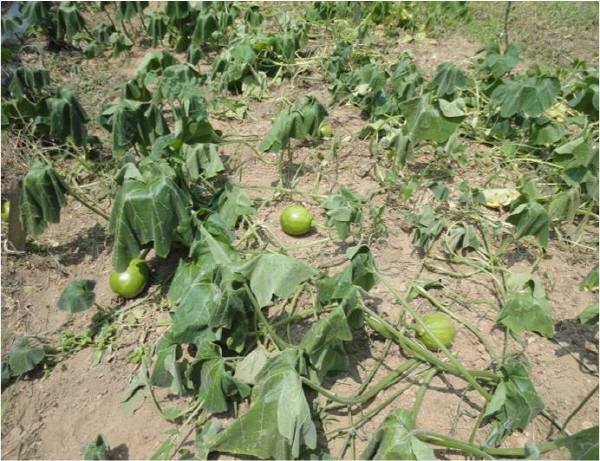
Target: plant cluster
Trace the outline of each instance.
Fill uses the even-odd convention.
[[[97,119],[109,138],[115,194],[107,227],[114,240],[112,255],[116,292],[130,264],[143,264],[144,281],[120,294],[127,299],[143,294],[149,274],[143,260],[151,250],[160,259],[179,251],[183,255],[163,292],[171,316],[166,333],[144,353],[135,356],[140,369],[127,390],[124,402],[163,386],[176,396],[193,396],[189,407],[160,409],[164,417],[181,425],[156,452],[155,459],[189,456],[205,459],[212,451],[264,458],[292,459],[329,456],[316,442],[327,421],[319,415],[326,407],[313,395],[352,411],[371,401],[377,394],[408,378],[420,380],[414,407],[390,412],[362,454],[365,459],[433,459],[432,446],[453,448],[474,457],[531,456],[565,446],[575,458],[597,459],[598,426],[573,434],[546,411],[522,360],[508,353],[510,340],[518,344],[524,331],[536,332],[549,340],[555,333],[543,282],[531,273],[511,273],[502,262],[504,251],[518,240],[532,235],[545,251],[553,229],[568,221],[582,228],[598,214],[598,71],[581,62],[553,77],[540,72],[517,73],[518,49],[491,47],[467,69],[455,63],[442,63],[429,80],[407,54],[385,63],[349,40],[339,40],[331,54],[319,59],[334,105],[348,103],[359,107],[366,119],[359,136],[370,141],[373,154],[382,154],[381,190],[406,204],[424,179],[407,177],[412,161],[427,150],[442,162],[464,164],[464,142],[475,141],[498,147],[506,165],[519,161],[528,166],[528,176],[516,187],[491,191],[461,184],[460,212],[445,207],[451,190],[438,179],[425,184],[433,202],[410,212],[413,243],[425,253],[430,271],[451,272],[431,263],[437,258],[467,266],[491,278],[502,304],[494,320],[505,331],[505,350],[497,352],[476,327],[449,310],[425,282],[412,282],[404,295],[398,292],[378,269],[364,225],[369,220],[382,232],[384,207],[369,206],[370,199],[344,186],[326,196],[317,196],[331,240],[351,240],[342,268],[333,274],[291,256],[288,247],[263,245],[256,204],[230,177],[219,150],[227,143],[249,144],[213,128],[210,116],[214,101],[225,94],[259,99],[268,95],[270,82],[292,77],[310,37],[310,25],[336,20],[355,21],[357,38],[366,44],[373,25],[417,30],[416,3],[315,2],[297,19],[284,14],[277,30],[267,31],[261,6],[218,2],[167,2],[162,11],[145,12],[149,2],[81,3],[26,2],[21,14],[31,31],[43,31],[54,44],[78,46],[89,60],[111,51],[114,57],[134,46],[132,18],[137,17],[152,45],[166,42],[172,49],[147,54],[131,79],[121,86],[119,99],[100,108]],[[90,119],[68,88],[55,89],[45,68],[16,68],[2,106],[2,130],[29,130],[30,137],[52,143],[68,143],[77,154],[91,142],[85,127]],[[482,399],[475,429],[489,425],[485,445],[418,428],[416,419],[430,380],[443,373],[457,376]],[[94,210],[61,175],[49,156],[39,156],[26,174],[18,210],[26,233],[33,238],[42,234],[49,223],[57,222],[69,196]],[[360,333],[399,345],[405,360],[378,382],[370,383],[381,362],[357,395],[336,394],[325,387],[325,379],[350,368],[346,347]],[[256,154],[273,153],[292,155],[297,143],[318,141],[329,113],[325,105],[309,94],[282,108],[254,150]],[[3,382],[33,370],[55,351],[27,336],[16,344],[2,368]],[[537,415],[548,418],[563,434],[547,444],[519,449],[499,448],[511,433],[525,429]],[[95,303],[95,280],[73,280],[57,302],[59,309],[76,314],[94,306],[109,318],[113,314]],[[451,350],[457,326],[478,338],[489,356],[488,368],[468,370]],[[401,316],[390,321],[368,306],[369,291],[378,283],[401,308]],[[224,429],[211,420],[211,415],[227,412],[244,399],[250,406]],[[86,8],[103,10],[109,22],[91,30],[82,13]],[[490,220],[476,210],[479,203],[509,211],[505,221]],[[313,216],[307,211],[288,233],[298,235],[312,231]],[[180,447],[180,437],[189,424],[195,429],[194,453]],[[467,7],[461,2],[453,6],[433,4],[431,18],[451,7],[457,16],[467,16]],[[423,300],[444,314],[421,316],[412,301]],[[595,324],[598,306],[590,306],[579,316],[580,323]],[[291,324],[312,319],[299,341],[290,334]],[[580,286],[591,291],[598,288],[598,265]],[[100,435],[84,451],[106,453],[107,441]],[[357,427],[385,409],[385,404],[362,416]],[[265,313],[276,305],[285,313],[276,321]],[[111,330],[92,337],[110,343]],[[67,352],[82,344],[70,336]],[[198,70],[200,61],[211,66],[209,73]],[[346,449],[356,429],[347,429]],[[300,297],[311,299],[309,306],[299,304]],[[187,49],[185,61],[174,55]]]

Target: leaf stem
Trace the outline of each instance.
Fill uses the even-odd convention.
[[[335,402],[348,406],[362,404],[375,397],[378,393],[397,382],[406,372],[419,363],[416,359],[409,359],[376,384],[369,390],[359,395],[351,397],[339,395],[326,389],[310,380],[308,378],[302,377],[302,382],[315,391],[323,395],[327,398]]]
[[[244,288],[250,300],[256,315],[260,321],[261,324],[278,349],[282,350],[288,348],[293,346],[286,342],[278,336],[262,312],[257,300],[247,283],[244,283]]]

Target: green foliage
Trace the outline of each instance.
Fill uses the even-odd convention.
[[[268,359],[258,376],[250,398],[251,402],[250,408],[236,419],[226,430],[217,434],[208,444],[210,450],[241,455],[249,455],[264,459],[272,457],[276,459],[297,459],[303,446],[315,449],[317,442],[317,434],[315,425],[312,421],[310,407],[302,387],[301,374],[305,366],[301,349],[289,348]]]
[[[240,266],[239,271],[249,280],[251,289],[256,297],[259,306],[263,307],[269,304],[274,295],[282,299],[289,297],[294,291],[298,285],[316,274],[315,269],[308,265],[288,256],[279,254],[265,254],[256,256]]]
[[[434,454],[430,447],[413,435],[414,423],[415,418],[413,413],[409,410],[401,409],[397,409],[390,412],[384,421],[379,427],[365,450],[361,455],[361,459],[369,460],[372,459],[393,460],[397,459],[408,460],[420,460],[435,459]]]
[[[488,436],[487,443],[494,445],[500,443],[507,435],[516,430],[522,430],[544,409],[544,405],[534,388],[527,370],[521,362],[509,362],[500,367],[502,381],[498,384],[491,400],[486,407],[485,415],[492,415],[496,418],[497,422]]]
[[[66,205],[66,196],[67,188],[52,165],[44,160],[38,159],[33,163],[23,181],[20,203],[21,220],[25,232],[32,237],[37,237],[45,231],[48,223],[58,223],[60,219],[60,209]]]
[[[11,376],[15,377],[20,376],[31,371],[39,365],[46,357],[46,352],[43,346],[29,344],[30,341],[35,338],[31,336],[24,336],[15,343],[8,354],[8,364],[10,368]]]
[[[342,186],[337,194],[329,195],[320,206],[325,209],[327,218],[326,225],[335,227],[339,238],[344,239],[350,235],[352,225],[362,225],[364,221],[364,215],[362,209],[365,204],[363,197],[350,189]]]
[[[313,138],[317,138],[319,134],[319,128],[323,120],[328,116],[328,112],[324,106],[312,95],[306,95],[303,99],[298,102],[293,110],[289,109],[285,109],[279,112],[271,128],[259,145],[258,149],[263,152],[279,152],[288,147],[290,139],[295,139],[302,140],[309,136]]]
[[[95,304],[95,296],[94,289],[96,284],[96,280],[84,279],[70,281],[61,294],[57,302],[58,309],[71,313],[77,313],[85,311]]]
[[[503,324],[508,327],[513,334],[519,335],[525,330],[532,331],[536,331],[548,338],[552,338],[554,334],[553,324],[550,309],[550,305],[546,297],[542,282],[538,279],[534,278],[528,273],[523,273],[519,274],[515,273],[510,275],[507,281],[508,294],[504,302],[504,306],[498,315],[496,321]]]
[[[120,188],[111,212],[109,230],[115,237],[115,244],[113,252],[113,266],[119,272],[124,271],[131,260],[137,257],[142,247],[151,243],[157,255],[165,257],[169,254],[179,226],[190,218],[188,210],[191,204],[190,196],[173,180],[173,172],[161,164],[151,161],[140,163],[139,169],[132,164],[128,164],[119,175]]]

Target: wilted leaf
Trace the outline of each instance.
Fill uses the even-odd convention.
[[[585,325],[594,325],[598,323],[599,319],[599,304],[592,304],[587,307],[579,314],[578,314],[576,318],[579,323]]]
[[[36,160],[29,170],[23,181],[22,191],[20,201],[21,221],[27,234],[33,237],[37,237],[43,233],[47,227],[47,223],[58,223],[60,220],[60,209],[66,205],[66,199],[65,194],[68,190],[51,164],[41,160]]]
[[[571,454],[571,459],[578,460],[595,460],[599,459],[599,426],[597,425],[580,431],[573,435],[556,440],[555,443],[559,446],[567,448]]]
[[[290,348],[269,359],[257,378],[257,382],[252,392],[250,408],[236,419],[226,430],[216,435],[208,444],[211,451],[253,456],[263,459],[271,458],[278,459],[298,459],[302,445],[315,449],[317,441],[316,427],[311,418],[311,411],[305,395],[298,369],[303,367],[302,350]]]
[[[523,80],[507,80],[492,92],[492,98],[497,102],[500,107],[500,115],[504,118],[508,118],[518,114],[522,114],[530,118],[537,117],[541,115],[554,104],[556,97],[561,93],[561,88],[559,80],[553,77],[540,77],[536,78],[530,78]]]
[[[542,247],[547,248],[548,244],[549,227],[550,219],[545,209],[541,204],[534,200],[529,200],[527,203],[523,203],[517,206],[507,218],[506,221],[515,226],[515,238],[519,239],[525,236],[535,236]]]
[[[110,459],[109,454],[110,449],[108,443],[106,439],[102,434],[98,434],[94,440],[86,444],[82,447],[81,452],[84,460],[106,460]]]
[[[414,428],[414,418],[413,414],[410,410],[402,409],[396,409],[391,412],[377,430],[365,450],[361,455],[361,459],[401,460],[428,460],[435,459],[434,453],[429,446],[414,436],[412,432]]]
[[[525,330],[532,331],[536,331],[548,338],[552,338],[554,335],[553,324],[550,306],[545,294],[542,283],[539,279],[533,278],[528,274],[512,274],[507,281],[509,290],[502,309],[498,315],[496,321],[508,327],[515,335],[519,335]]]
[[[34,369],[37,365],[43,361],[46,356],[44,348],[40,346],[33,346],[28,343],[33,338],[30,336],[25,336],[18,340],[16,344],[11,349],[9,353],[8,360],[10,367],[12,376],[20,376]]]
[[[305,350],[310,360],[311,364],[316,370],[316,376],[319,382],[331,371],[345,371],[348,367],[348,360],[344,350],[342,341],[351,341],[353,337],[347,321],[346,315],[342,307],[338,306],[337,308],[315,323],[303,338],[299,345],[300,348]]]
[[[493,415],[503,427],[504,433],[499,435],[500,439],[516,430],[522,430],[544,409],[544,405],[539,397],[523,364],[519,362],[508,362],[500,368],[502,380],[498,385],[485,411],[486,416]]]
[[[188,195],[168,176],[156,165],[150,164],[142,179],[131,177],[126,177],[116,197],[111,214],[109,230],[115,237],[115,243],[113,253],[113,265],[117,271],[124,271],[131,260],[138,256],[142,246],[152,242],[157,255],[163,257],[168,255],[179,224],[189,218],[189,213],[187,209],[191,201]]]
[[[77,313],[85,311],[95,304],[95,295],[94,290],[97,280],[85,279],[70,281],[61,294],[57,302],[58,309],[71,313]]]
[[[238,270],[242,274],[250,281],[250,287],[261,307],[268,305],[274,294],[281,299],[285,299],[291,295],[299,284],[316,275],[317,271],[307,264],[288,256],[281,254],[260,254],[242,265]]]

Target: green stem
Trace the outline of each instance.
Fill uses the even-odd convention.
[[[427,372],[420,387],[412,407],[412,427],[416,427],[417,416],[419,412],[425,393],[429,387],[429,384],[438,371],[438,369],[434,368]]]
[[[567,425],[574,416],[581,410],[594,394],[598,391],[599,387],[598,383],[594,388],[581,402],[575,409],[566,419],[562,426],[563,426],[563,430],[565,429]]]
[[[110,221],[110,216],[105,213],[87,202],[76,193],[73,190],[73,189],[67,186],[67,193],[72,196],[75,200],[85,207],[99,216],[103,218],[108,221]]]
[[[443,303],[420,286],[415,284],[413,287],[419,294],[431,302],[437,308],[467,327],[478,339],[484,346],[488,352],[493,362],[497,364],[499,359],[496,353],[495,353],[491,344],[485,337],[481,331],[465,319],[459,316],[445,307]]]
[[[378,393],[397,382],[400,377],[413,367],[418,364],[418,361],[414,359],[409,359],[376,384],[369,390],[359,395],[351,397],[339,395],[326,389],[304,377],[302,377],[302,382],[315,391],[323,395],[330,400],[348,406],[362,404],[375,397]]]
[[[491,394],[477,382],[473,374],[466,369],[456,358],[437,338],[431,331],[427,325],[423,322],[421,318],[405,299],[401,297],[395,288],[390,284],[388,280],[379,273],[377,273],[378,278],[401,304],[411,315],[415,320],[423,329],[426,333],[430,335],[438,344],[439,349],[445,354],[454,367],[456,372],[460,375],[480,393],[485,398],[486,402],[491,400]],[[406,344],[410,344],[410,348],[414,351],[414,347],[408,339],[401,335],[404,343]],[[432,357],[436,357],[431,353],[427,354]],[[448,368],[445,363],[443,368]],[[436,361],[441,362],[436,358]],[[421,354],[423,355],[424,350]]]
[[[274,330],[263,313],[254,295],[250,289],[247,283],[244,283],[244,287],[253,307],[254,311],[260,322],[262,326],[266,331],[269,336],[275,344],[279,350],[285,349],[292,346],[279,337]]]

